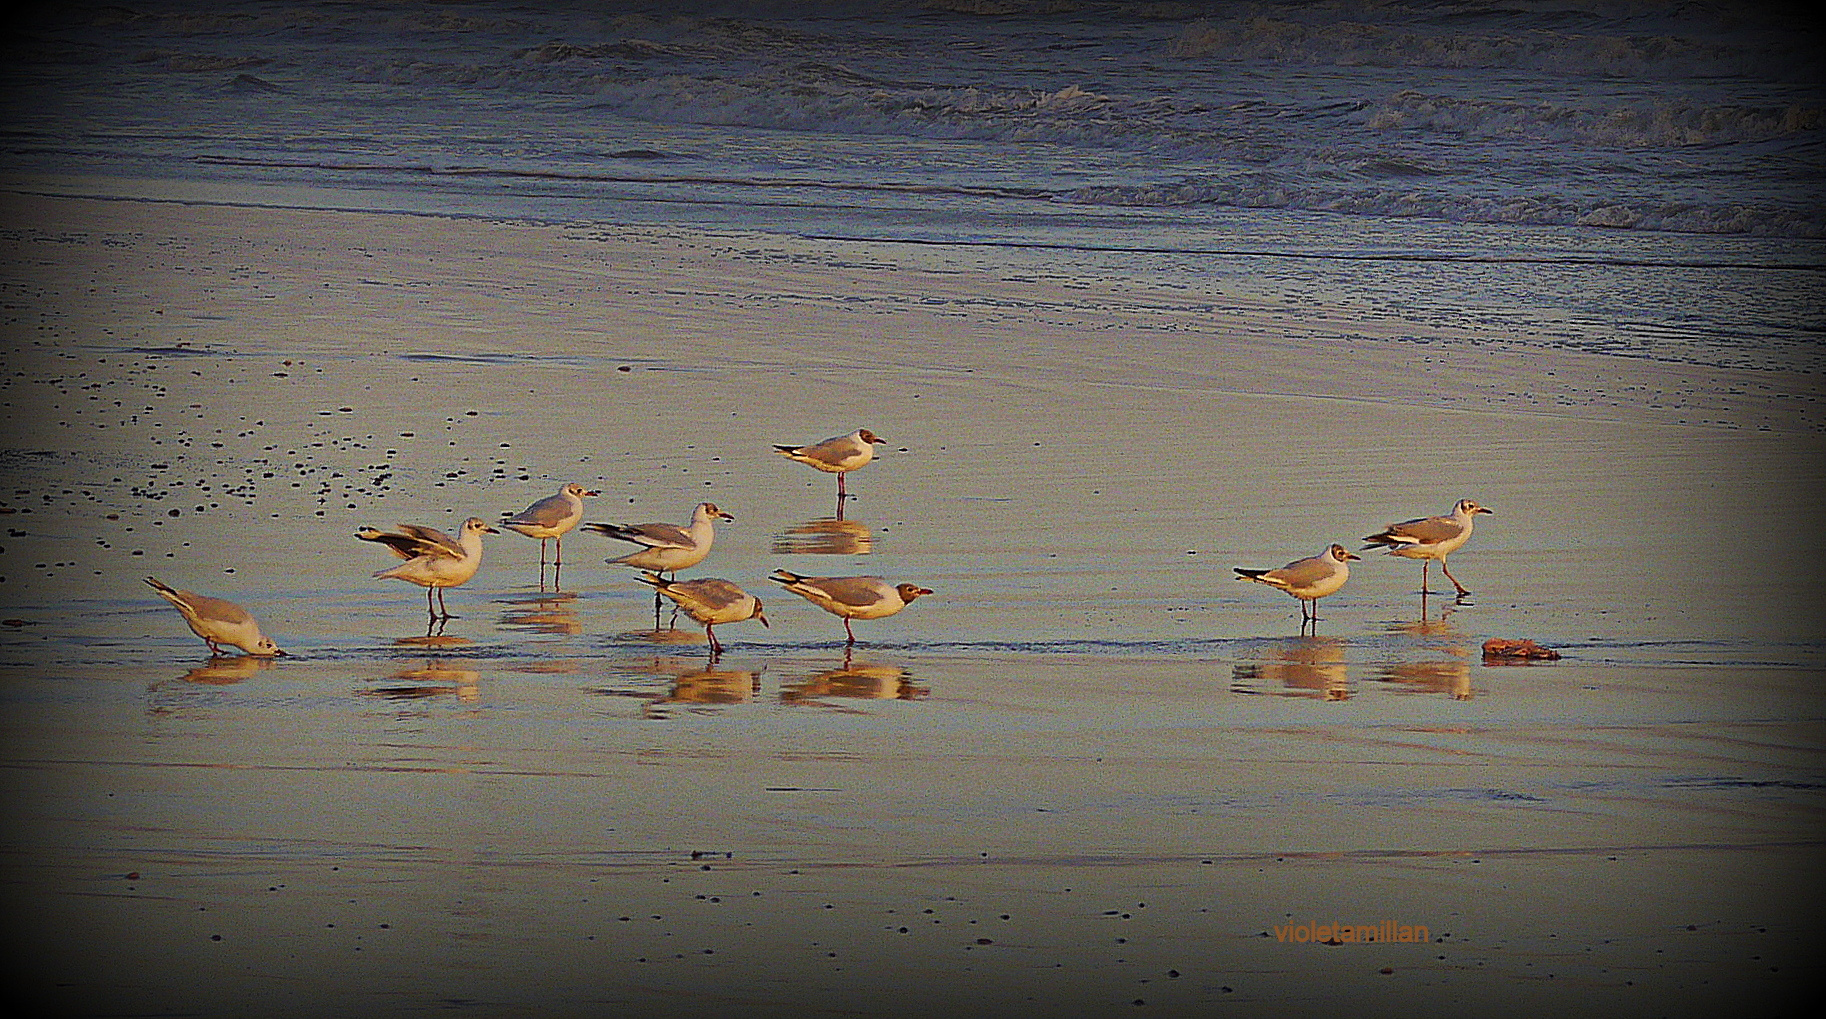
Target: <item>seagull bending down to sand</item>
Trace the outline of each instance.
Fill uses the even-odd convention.
[[[541,540],[541,567],[545,565],[545,547],[548,540],[557,540],[554,565],[562,565],[562,535],[573,529],[583,518],[583,498],[598,496],[600,492],[587,490],[575,483],[567,483],[554,495],[537,501],[520,513],[503,519],[500,526]]]
[[[249,655],[267,657],[287,654],[270,639],[264,636],[251,614],[233,602],[173,588],[152,577],[146,577],[144,581],[180,611],[192,631],[205,642],[212,654],[222,654],[221,644],[231,644]]]
[[[1315,556],[1291,562],[1277,569],[1257,569],[1235,568],[1239,581],[1254,581],[1282,590],[1301,601],[1302,623],[1317,620],[1316,600],[1340,590],[1349,577],[1348,561],[1362,558],[1334,542],[1326,551]]]
[[[385,545],[397,556],[407,561],[393,568],[375,572],[372,577],[402,580],[427,588],[427,612],[434,617],[452,618],[444,605],[444,588],[462,585],[473,577],[480,565],[482,553],[482,533],[500,533],[481,519],[473,517],[464,521],[458,539],[432,528],[416,525],[400,525],[397,534],[365,526],[358,530],[356,537]],[[436,591],[437,611],[432,611],[432,594]]]
[[[932,590],[909,583],[890,585],[879,577],[865,576],[839,577],[807,577],[779,568],[769,579],[844,620],[848,643],[853,644],[855,639],[851,625],[851,619],[878,619],[895,614],[920,596],[933,594]]]
[[[1465,543],[1471,535],[1475,516],[1494,512],[1468,499],[1460,499],[1451,515],[1418,518],[1389,525],[1382,531],[1364,538],[1364,550],[1381,547],[1390,555],[1423,560],[1423,581],[1422,594],[1426,592],[1430,562],[1436,560],[1441,561],[1442,569],[1461,597],[1470,593],[1449,571],[1445,558]]]
[[[637,579],[654,587],[656,592],[674,601],[693,619],[705,626],[713,657],[724,649],[712,630],[715,624],[757,619],[765,627],[770,625],[763,614],[762,602],[732,582],[718,578],[708,578],[683,581],[669,581],[652,572],[643,572]]]
[[[874,455],[873,445],[886,442],[865,428],[861,428],[847,435],[830,438],[814,444],[802,446],[774,445],[775,451],[791,460],[807,464],[821,471],[837,475],[839,503],[846,497],[845,474],[869,463]]]

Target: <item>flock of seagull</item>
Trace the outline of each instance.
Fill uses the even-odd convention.
[[[1364,550],[1383,547],[1390,555],[1423,560],[1422,593],[1426,592],[1431,561],[1438,560],[1460,599],[1470,593],[1449,571],[1445,558],[1465,543],[1471,535],[1475,516],[1494,512],[1468,499],[1461,499],[1450,515],[1418,518],[1397,523],[1364,538]],[[1297,560],[1275,570],[1235,568],[1239,580],[1258,582],[1280,589],[1301,601],[1303,625],[1317,621],[1317,600],[1342,588],[1349,576],[1348,562],[1362,557],[1335,543],[1316,556]]]
[[[641,569],[637,579],[655,589],[656,626],[662,596],[704,627],[713,659],[724,649],[713,627],[753,619],[768,627],[761,600],[724,578],[677,580],[677,572],[700,564],[708,555],[715,539],[715,521],[735,519],[711,502],[699,503],[687,525],[584,523],[584,498],[601,494],[570,482],[557,492],[498,522],[501,527],[540,540],[542,577],[547,542],[555,543],[554,565],[562,565],[562,537],[577,527],[640,546],[637,551],[607,561]],[[470,517],[454,537],[431,527],[406,524],[391,533],[363,525],[355,537],[383,545],[403,562],[372,574],[376,579],[396,579],[426,588],[427,613],[434,619],[452,618],[444,605],[444,590],[468,582],[480,568],[483,535],[501,533],[482,518]],[[849,645],[856,640],[851,621],[889,617],[933,590],[909,583],[892,584],[876,576],[813,577],[779,568],[768,579],[843,620]],[[1469,593],[1446,568],[1446,557],[1470,539],[1475,516],[1493,511],[1465,498],[1448,515],[1403,520],[1364,538],[1364,549],[1381,548],[1391,555],[1423,560],[1423,595],[1431,562],[1437,560],[1461,598]],[[229,601],[184,591],[147,576],[146,582],[180,611],[192,631],[217,655],[228,644],[254,656],[285,655],[245,609]],[[1302,628],[1317,622],[1317,600],[1340,590],[1349,577],[1349,561],[1362,558],[1334,542],[1322,553],[1272,569],[1234,568],[1238,580],[1263,583],[1300,600]],[[847,496],[845,475],[873,460],[875,445],[884,441],[865,428],[806,446],[774,445],[778,454],[836,476],[839,516]]]

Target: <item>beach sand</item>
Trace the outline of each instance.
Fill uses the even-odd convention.
[[[1033,250],[924,246],[166,202],[8,197],[4,209],[6,374],[0,656],[13,987],[61,1013],[615,1015],[1412,1013],[1692,1014],[1746,1006],[1772,1015],[1800,989],[1819,898],[1821,780],[1822,420],[1817,378],[1590,355],[1265,282],[1256,293],[1156,286]],[[490,535],[480,575],[447,595],[455,620],[428,626],[419,589],[368,577],[392,560],[352,535],[357,526],[497,520],[570,481],[600,489],[586,520],[680,522],[705,498],[733,514],[703,568],[763,596],[772,624],[719,627],[731,650],[709,671],[701,634],[655,638],[649,592],[604,560],[629,548],[579,531],[566,541],[561,594],[542,590],[534,541]],[[1420,597],[1418,564],[1369,554],[1305,638],[1292,599],[1231,580],[1231,566],[1273,566],[1464,498],[1496,508],[1451,564],[1474,598]],[[878,573],[936,590],[843,648],[841,623],[762,580],[777,565],[808,573]],[[241,602],[292,657],[215,663],[141,576]],[[849,476],[852,553],[811,554],[802,541],[834,512],[832,479],[769,452],[861,426],[886,438],[878,461]],[[1426,929],[1420,942],[1295,942],[1293,929],[1340,924]],[[1477,651],[1487,637],[1533,638],[1566,654],[1553,664],[1489,666]]]

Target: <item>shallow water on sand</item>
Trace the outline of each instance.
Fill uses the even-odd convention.
[[[85,931],[85,938],[21,946],[22,962],[65,978],[42,999],[84,1011],[150,1007],[404,1014],[452,1001],[493,1014],[752,1010],[777,1016],[816,1006],[900,1015],[976,999],[989,1014],[1017,1014],[1032,1003],[1102,1012],[1142,1001],[1169,1014],[1197,1014],[1228,1001],[1255,1015],[1338,1005],[1363,994],[1397,1007],[1450,998],[1493,1012],[1600,1000],[1628,1015],[1739,993],[1774,1001],[1799,977],[1808,907],[1786,896],[1817,851],[1819,726],[1786,715],[1818,710],[1817,670],[1575,665],[1486,669],[1454,658],[1347,678],[1321,641],[1263,641],[1237,661],[1133,659],[1103,655],[960,657],[894,648],[766,654],[742,648],[709,670],[695,651],[653,650],[517,658],[472,646],[402,645],[363,660],[6,670],[8,771],[15,857],[36,879],[12,894],[25,930]],[[1428,926],[1424,943],[1288,945],[1270,933],[1277,925],[1387,923]]]

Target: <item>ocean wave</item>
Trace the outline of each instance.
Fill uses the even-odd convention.
[[[1617,96],[1580,103],[1523,101],[1405,89],[1381,99],[1285,105],[1246,100],[1223,103],[1172,94],[1125,94],[1075,83],[1051,90],[899,81],[829,60],[778,61],[715,73],[690,66],[669,45],[625,40],[590,45],[557,41],[524,50],[510,63],[473,64],[404,59],[360,67],[352,75],[357,82],[404,86],[434,85],[561,91],[587,97],[592,106],[651,123],[954,140],[1049,143],[1155,154],[1175,159],[1273,160],[1277,150],[1308,148],[1318,137],[1338,145],[1353,138],[1379,150],[1378,138],[1406,135],[1424,139],[1551,142],[1566,146],[1642,149],[1814,141],[1826,125],[1826,109],[1818,105],[1725,105],[1678,98],[1644,101]],[[617,62],[624,55],[661,66],[630,71]],[[1439,169],[1407,159],[1423,175]]]
[[[1576,168],[1604,150],[1677,152],[1699,147],[1813,144],[1826,124],[1822,108],[1709,105],[1673,99],[1635,106],[1521,102],[1404,90],[1378,101],[1322,102],[1296,110],[1254,100],[1217,105],[1173,95],[1126,95],[1076,84],[1052,90],[903,83],[824,59],[766,63],[739,74],[619,73],[568,43],[552,43],[517,64],[477,66],[404,61],[367,68],[366,76],[393,84],[509,84],[513,87],[559,87],[588,96],[589,107],[646,123],[813,133],[832,139],[826,155],[837,159],[847,138],[889,137],[1050,147],[1211,166],[1210,176],[1104,184],[1067,191],[1063,200],[1089,205],[1153,206],[1222,205],[1477,222],[1811,238],[1826,236],[1826,207],[1799,195],[1791,202],[1746,200],[1743,190],[1708,201],[1644,198],[1650,178],[1628,167],[1612,167],[1603,184],[1541,172],[1543,159],[1560,152]],[[1507,160],[1510,173],[1543,177],[1542,193],[1490,195],[1485,184],[1498,160]],[[908,167],[853,166],[825,178],[863,184]],[[1009,180],[1010,191],[1056,190],[1046,181]]]
[[[1372,131],[1424,131],[1485,138],[1543,140],[1625,148],[1698,146],[1762,142],[1820,130],[1826,123],[1826,109],[1796,105],[1769,107],[1708,105],[1672,100],[1632,107],[1576,106],[1453,97],[1406,89],[1366,109],[1363,126]]]
[[[1456,222],[1542,226],[1575,226],[1706,234],[1730,234],[1809,239],[1826,238],[1826,203],[1797,209],[1737,204],[1710,205],[1647,199],[1622,201],[1583,199],[1547,194],[1491,196],[1397,188],[1329,189],[1297,184],[1267,174],[1243,179],[1187,179],[1149,184],[1082,187],[1060,195],[1061,200],[1093,205],[1160,207],[1204,205],[1320,212],[1395,218],[1428,218]]]
[[[1607,32],[1602,25],[1583,26],[1587,31],[1507,29],[1494,24],[1481,30],[1453,30],[1451,26],[1425,23],[1393,25],[1344,20],[1310,23],[1260,14],[1225,20],[1202,19],[1188,23],[1166,48],[1169,55],[1182,59],[1258,61],[1282,64],[1405,68],[1514,69],[1572,76],[1679,78],[1745,75],[1807,81],[1819,74],[1820,57],[1803,37],[1762,34],[1734,39],[1723,30],[1713,37],[1647,32]]]

